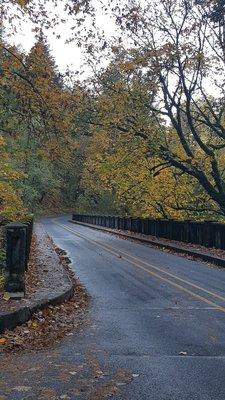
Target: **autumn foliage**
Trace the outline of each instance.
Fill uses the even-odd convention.
[[[108,40],[100,35],[94,23],[82,41],[78,34],[86,18],[80,19],[77,41],[87,55],[87,62],[93,72],[85,81],[81,76],[68,73],[64,76],[58,72],[47,41],[42,32],[37,33],[37,40],[28,55],[2,41],[0,73],[1,110],[0,115],[1,145],[0,176],[0,195],[1,215],[13,218],[27,210],[34,212],[45,212],[68,209],[82,212],[115,214],[162,218],[225,220],[225,148],[224,117],[224,17],[220,2],[169,0],[164,0],[160,6],[157,1],[138,3],[134,1],[119,6],[115,0],[101,10],[112,15],[119,31],[118,37]],[[32,2],[18,2],[19,5],[32,15]],[[79,12],[80,7],[88,13],[90,2],[80,2],[75,11]],[[72,4],[68,1],[69,13],[72,13]],[[101,66],[101,58],[108,61]],[[214,91],[209,91],[210,85],[214,85]],[[39,18],[46,22],[44,15]]]

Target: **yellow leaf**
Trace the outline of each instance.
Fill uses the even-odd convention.
[[[21,6],[23,7],[24,6],[30,1],[28,0],[17,0],[17,3]]]
[[[3,298],[5,301],[9,301],[10,300],[10,296],[9,293],[5,292],[3,296]]]
[[[2,337],[4,338],[0,338],[0,345],[5,345],[6,343],[6,338]]]

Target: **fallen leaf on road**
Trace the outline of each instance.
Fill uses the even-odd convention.
[[[57,394],[55,390],[54,389],[46,388],[42,388],[40,392],[40,394],[38,398],[38,399],[43,400],[57,400]]]
[[[6,338],[0,338],[0,345],[5,345],[6,341]]]
[[[18,387],[14,387],[13,390],[20,392],[27,392],[31,390],[33,388],[26,386],[16,386]]]
[[[10,295],[8,293],[4,293],[3,298],[5,301],[9,301],[10,299]]]

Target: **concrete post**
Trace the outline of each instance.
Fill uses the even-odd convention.
[[[6,226],[6,280],[5,289],[9,294],[11,298],[15,299],[19,299],[25,296],[25,277],[26,255],[26,225],[19,223],[13,223]]]

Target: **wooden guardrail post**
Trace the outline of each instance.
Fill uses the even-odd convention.
[[[23,298],[25,294],[25,272],[26,262],[27,240],[27,228],[25,224],[19,223],[14,223],[6,225],[6,276],[5,291],[8,292],[11,298],[18,299]]]

